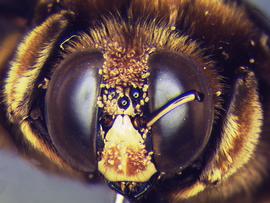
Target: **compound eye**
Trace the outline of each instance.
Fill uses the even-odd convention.
[[[170,103],[172,100],[188,91],[194,90],[204,97],[201,102],[195,101],[189,102],[178,107],[168,113],[156,122],[152,127],[153,133],[153,142],[155,154],[155,160],[160,171],[167,173],[177,173],[182,168],[186,167],[194,161],[201,153],[204,149],[208,141],[212,128],[214,109],[212,94],[211,89],[205,75],[197,64],[188,58],[181,55],[164,52],[154,54],[150,59],[151,76],[150,81],[150,95],[151,107],[153,112],[157,111]]]
[[[95,134],[95,128],[97,116],[96,107],[97,95],[99,83],[98,74],[98,69],[102,67],[103,61],[102,54],[95,52],[82,52],[71,56],[58,66],[54,72],[50,81],[46,97],[45,111],[47,128],[48,128],[49,135],[58,153],[69,163],[76,168],[83,171],[91,172],[96,169]]]

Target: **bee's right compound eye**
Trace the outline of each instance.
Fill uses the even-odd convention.
[[[103,62],[102,55],[96,52],[83,52],[72,55],[57,67],[52,76],[46,95],[45,109],[46,121],[49,134],[56,149],[65,160],[75,167],[88,172],[92,172],[96,169],[95,143],[96,102],[97,98],[97,88],[99,85],[98,72],[98,68],[102,67]]]

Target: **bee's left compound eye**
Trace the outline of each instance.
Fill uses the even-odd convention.
[[[161,52],[151,56],[150,65],[152,69],[151,87],[150,94],[152,108],[156,114],[154,112],[153,122],[157,121],[153,126],[153,140],[155,160],[159,170],[164,173],[173,174],[188,166],[197,158],[198,158],[204,149],[209,139],[212,127],[214,114],[213,95],[212,91],[203,68],[193,60],[180,54]],[[191,95],[194,90],[195,94],[200,102],[188,102],[175,108],[179,95],[183,100]],[[160,118],[160,113],[162,116],[158,121],[156,118]]]
[[[98,77],[98,69],[103,65],[103,59],[101,54],[96,52],[83,52],[72,55],[68,58],[55,69],[46,94],[46,105],[45,112],[48,131],[53,143],[57,150],[64,159],[72,165],[81,170],[89,172],[94,171],[96,166],[95,146],[95,133],[96,111],[95,107],[99,82]]]

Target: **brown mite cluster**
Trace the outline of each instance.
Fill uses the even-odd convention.
[[[149,54],[153,51],[149,48],[141,50],[136,51],[136,50],[123,47],[117,42],[112,42],[110,43],[106,43],[101,46],[104,51],[104,59],[105,61],[103,66],[99,73],[102,77],[105,84],[109,84],[111,87],[120,86],[125,87],[130,86],[138,87],[142,88],[145,83],[145,80],[150,76],[149,70],[148,63]]]
[[[140,173],[140,172],[145,170],[147,165],[149,165],[150,162],[152,158],[151,159],[151,155],[153,152],[151,154],[151,152],[147,154],[147,152],[145,149],[138,152],[137,152],[133,150],[127,150],[128,161],[127,164],[128,168],[127,170],[129,175],[132,176],[133,176]]]
[[[121,164],[121,156],[119,148],[115,147],[112,147],[106,151],[102,152],[102,157],[105,161],[105,165],[110,169],[116,170],[115,171],[119,174],[124,174],[123,167]]]
[[[105,161],[105,164],[108,170],[113,170],[117,172],[117,174],[121,175],[125,173],[126,173],[127,176],[136,176],[146,169],[147,165],[149,165],[149,164],[151,160],[151,156],[154,152],[147,153],[146,149],[139,151],[135,151],[131,149],[127,149],[126,154],[127,161],[125,166],[122,165],[123,161],[125,155],[121,154],[120,151],[119,147],[111,147],[111,148],[107,150],[102,153],[102,157]]]

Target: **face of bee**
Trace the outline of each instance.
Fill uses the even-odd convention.
[[[92,173],[97,170],[101,173],[112,188],[123,194],[132,198],[139,197],[161,176],[174,176],[190,165],[202,152],[208,141],[213,120],[212,98],[207,82],[201,79],[201,72],[195,63],[186,57],[168,52],[154,52],[145,60],[145,64],[141,64],[143,54],[136,56],[136,52],[125,54],[116,59],[114,54],[107,60],[100,51],[87,51],[74,54],[65,60],[54,72],[47,89],[45,99],[45,115],[48,131],[54,144],[61,155],[68,158],[74,166]],[[193,127],[201,129],[201,133],[197,133],[192,130]],[[112,60],[121,60],[113,66]],[[175,70],[175,65],[180,66],[179,70]],[[177,143],[178,148],[173,147]],[[173,157],[179,155],[178,159]],[[192,145],[193,150],[189,150]]]
[[[225,185],[229,179],[250,162],[255,152],[262,129],[263,113],[258,91],[258,84],[255,60],[260,64],[268,64],[264,56],[269,54],[263,44],[262,32],[252,33],[254,26],[245,13],[244,9],[235,7],[228,3],[198,1],[194,3],[182,1],[176,2],[172,5],[167,1],[160,1],[158,5],[153,2],[153,8],[148,8],[144,1],[132,1],[130,6],[120,0],[115,12],[119,12],[119,16],[105,12],[111,5],[80,1],[76,3],[55,1],[55,3],[39,3],[38,8],[43,11],[34,19],[40,22],[25,38],[18,47],[18,51],[9,68],[4,88],[5,107],[10,123],[19,129],[20,135],[28,145],[63,171],[72,176],[97,178],[102,177],[113,190],[133,200],[162,192],[172,201],[188,199],[221,182]],[[220,29],[220,33],[214,33],[210,29]],[[242,24],[233,24],[236,18]],[[185,8],[186,14],[179,12]],[[231,32],[226,30],[230,24]],[[225,14],[217,17],[218,12]],[[126,9],[121,14],[123,5]]]

